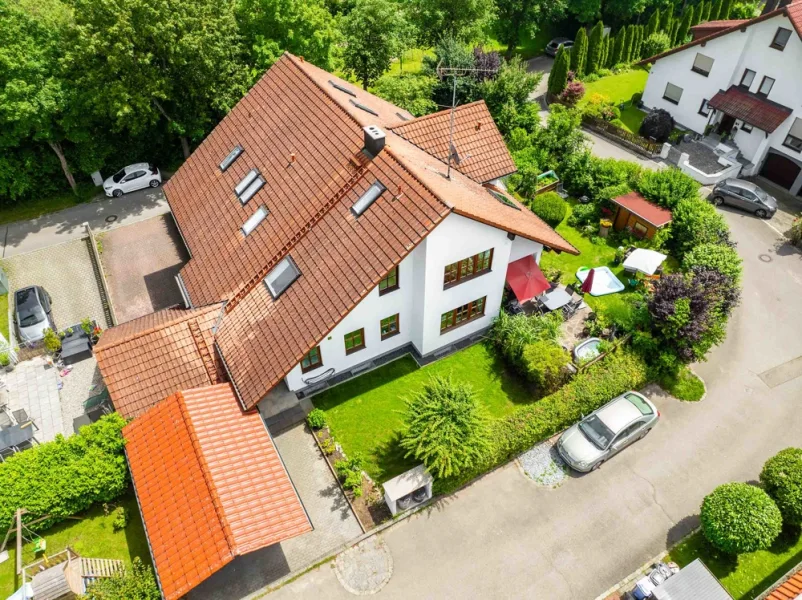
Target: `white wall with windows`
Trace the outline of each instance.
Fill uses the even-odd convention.
[[[399,264],[398,289],[383,293],[376,287],[338,324],[320,344],[320,366],[304,371],[299,363],[286,377],[287,386],[293,391],[307,387],[309,381],[331,369],[338,373],[382,355],[411,342],[421,355],[427,355],[489,326],[500,310],[507,264],[530,253],[539,261],[543,248],[541,244],[516,236],[512,241],[506,232],[452,213]],[[456,281],[444,283],[446,267],[481,254],[492,250],[492,260],[487,269],[487,255],[481,256],[458,268]],[[381,320],[398,313],[398,333],[382,340]],[[364,329],[364,348],[346,351],[345,335]],[[454,326],[441,332],[441,320],[444,313],[451,313]],[[472,307],[455,315],[453,311],[466,306]],[[476,301],[482,299],[481,312],[477,311]]]

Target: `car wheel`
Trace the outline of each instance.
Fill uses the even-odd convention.
[[[112,196],[115,197],[119,197],[123,195],[123,194],[122,190],[118,189],[116,189],[112,192]]]
[[[767,216],[767,212],[763,209],[759,209],[755,211],[755,215],[760,218],[766,218]]]
[[[155,188],[159,186],[160,184],[160,182],[158,180],[154,179],[149,182],[149,185],[151,188]]]
[[[713,206],[719,206],[723,205],[724,201],[724,199],[720,196],[715,196],[712,201]]]
[[[605,461],[603,460],[597,463],[591,468],[591,472],[596,471],[598,470]]]

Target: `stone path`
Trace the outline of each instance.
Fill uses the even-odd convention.
[[[370,595],[379,592],[389,581],[392,575],[393,567],[392,557],[389,550],[381,537],[375,535],[354,546],[337,556],[335,563],[335,572],[339,581],[344,588],[355,595]]]
[[[9,410],[25,409],[29,417],[33,419],[39,429],[34,436],[37,441],[44,442],[54,439],[57,434],[71,434],[72,430],[65,430],[62,419],[59,392],[59,378],[55,368],[48,364],[42,356],[19,363],[12,372],[5,374]]]

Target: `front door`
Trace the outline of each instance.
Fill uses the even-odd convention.
[[[719,123],[718,127],[716,131],[719,135],[729,134],[731,131],[735,123],[735,118],[729,115],[724,115]]]
[[[761,175],[786,189],[790,189],[796,179],[802,168],[790,159],[776,152],[769,152],[761,170]]]

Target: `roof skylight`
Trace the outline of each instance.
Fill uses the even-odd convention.
[[[239,196],[240,201],[243,206],[265,185],[265,180],[260,176],[259,176],[249,184]]]
[[[344,93],[353,97],[356,97],[356,95],[353,91],[349,89],[344,86],[337,83],[332,80],[329,80],[329,84],[336,89]]]
[[[270,271],[264,281],[265,285],[273,298],[276,299],[301,275],[300,271],[290,256],[286,256]]]
[[[241,145],[237,145],[226,157],[219,165],[221,172],[225,172],[235,161],[244,151],[244,149]]]
[[[365,193],[361,195],[359,199],[353,204],[350,210],[355,217],[361,216],[382,194],[387,188],[378,180],[371,185]]]
[[[517,210],[521,210],[519,206],[514,203],[507,197],[503,194],[489,188],[486,188],[489,193],[497,200],[502,203]]]
[[[377,116],[378,116],[378,113],[366,106],[351,99],[350,102],[356,107],[372,115]]]
[[[245,190],[260,174],[258,169],[255,168],[250,170],[235,188],[235,192],[237,196],[241,196]]]
[[[268,216],[268,209],[264,206],[259,206],[252,216],[248,218],[241,228],[242,232],[246,237],[255,230],[258,225]]]

